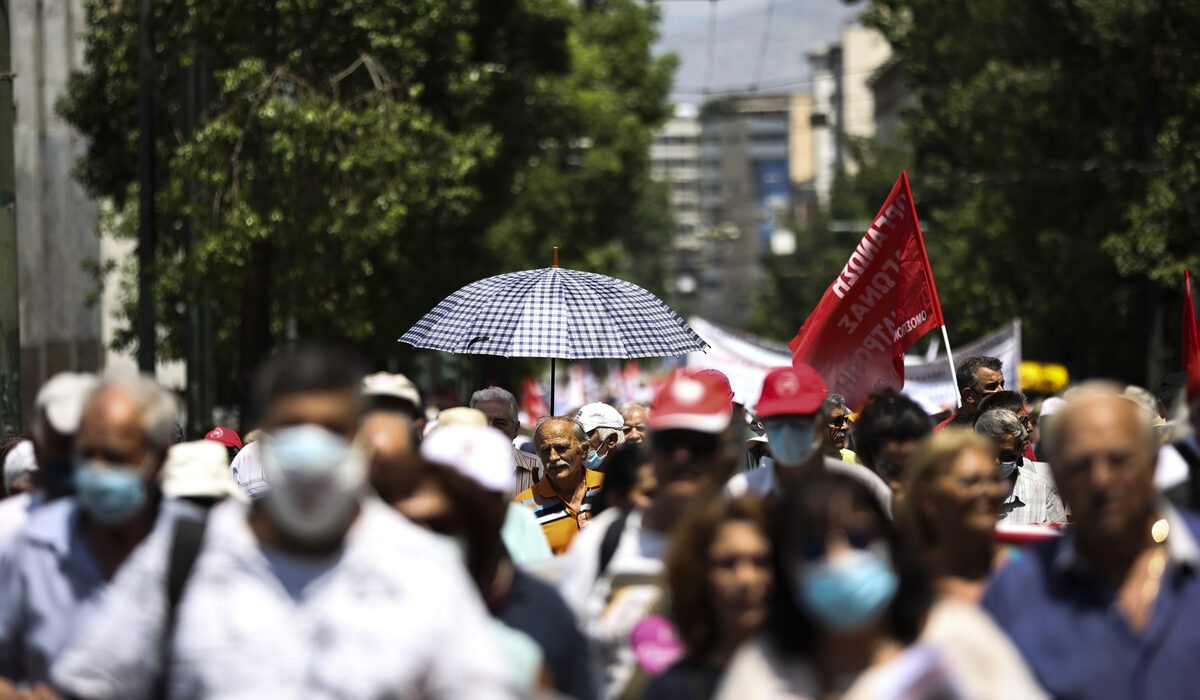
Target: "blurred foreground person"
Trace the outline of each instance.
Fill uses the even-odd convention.
[[[601,493],[601,511],[611,508],[622,510],[647,507],[652,503],[656,485],[653,463],[650,459],[649,450],[636,444],[627,444],[613,452],[606,465],[605,478]]]
[[[161,472],[161,491],[166,498],[189,502],[201,508],[207,508],[227,498],[248,503],[249,498],[230,476],[228,454],[223,444],[207,439],[171,445]]]
[[[905,562],[895,530],[875,497],[862,484],[844,475],[817,471],[807,475],[800,487],[786,491],[774,535],[775,593],[766,631],[740,648],[729,665],[716,697],[725,699],[820,698],[915,698],[940,700],[960,697],[938,652],[927,645],[914,645],[930,602],[924,578]]]
[[[565,553],[573,538],[591,522],[593,508],[598,505],[604,474],[585,468],[585,459],[590,450],[588,438],[581,424],[576,420],[565,417],[549,417],[541,420],[534,430],[534,444],[545,470],[544,478],[532,487],[523,491],[516,497],[515,502],[528,509],[537,519],[554,554]]]
[[[75,496],[57,499],[34,510],[27,524],[0,553],[0,677],[30,685],[47,681],[54,662],[97,612],[104,592],[118,569],[155,526],[161,498],[157,477],[167,453],[175,422],[176,406],[173,396],[147,378],[134,375],[108,378],[84,402],[76,439]]]
[[[717,376],[682,369],[669,377],[656,396],[649,418],[651,455],[657,484],[651,504],[643,509],[605,511],[576,540],[568,554],[560,592],[574,612],[587,641],[593,681],[603,698],[637,697],[648,680],[678,659],[683,652],[667,614],[668,599],[662,578],[669,534],[689,509],[715,496],[744,453],[732,408],[731,393]]]
[[[1023,456],[1028,443],[1027,431],[1014,413],[1003,409],[992,409],[978,416],[974,425],[975,432],[991,440],[996,446],[998,454],[998,475],[1005,487],[1004,496],[999,508],[999,518],[1007,523],[1030,524],[1065,524],[1067,520],[1065,508],[1055,486],[1026,465]]]
[[[586,700],[593,698],[585,658],[586,650],[571,613],[555,589],[516,566],[501,538],[501,525],[506,519],[513,476],[509,463],[511,443],[501,432],[489,427],[440,426],[422,443],[421,454],[432,465],[420,494],[400,504],[399,509],[414,522],[450,539],[461,552],[465,563],[495,622],[497,644],[517,686],[526,690],[539,686],[549,687],[571,697]]]
[[[38,467],[32,440],[17,438],[11,438],[4,441],[0,448],[3,464],[3,481],[4,491],[0,498],[28,493],[32,495],[36,488],[36,474]]]
[[[667,556],[667,580],[671,603],[671,617],[675,622],[686,651],[681,659],[649,683],[642,695],[646,700],[702,700],[712,696],[727,664],[740,644],[759,632],[766,620],[773,580],[768,505],[756,497],[743,497],[735,500],[716,499],[685,517],[676,527]]]
[[[977,605],[990,574],[1007,561],[1008,550],[998,552],[991,539],[997,520],[997,510],[1005,489],[995,470],[995,448],[991,442],[969,430],[953,426],[935,434],[918,447],[908,468],[904,496],[898,503],[897,521],[908,544],[916,550],[917,561],[932,579],[936,597],[920,640],[939,650],[966,697],[977,699],[1039,698],[1045,696],[1012,643]]]
[[[168,535],[151,537],[116,578],[97,615],[53,669],[54,684],[67,695],[87,698],[332,696],[389,697],[422,693],[424,698],[509,697],[505,670],[490,641],[487,615],[461,564],[443,546],[366,492],[366,464],[361,448],[350,443],[359,423],[361,370],[345,352],[307,346],[270,361],[258,374],[251,397],[261,413],[263,466],[272,488],[250,507],[229,500],[215,507],[201,528],[178,524]]]
[[[648,407],[642,402],[631,401],[619,405],[617,408],[623,419],[623,425],[622,429],[626,442],[632,444],[641,444],[644,440],[647,430],[647,421]]]
[[[532,512],[517,502],[508,502],[505,516],[500,534],[509,557],[518,564],[547,559],[553,555],[544,532]],[[453,407],[440,412],[429,433],[451,426],[487,427],[489,422],[486,416],[479,410],[465,407]],[[417,490],[428,492],[431,486],[436,487],[436,482],[431,482],[426,472],[422,471],[422,475]]]
[[[1196,630],[1200,624],[1200,549],[1200,519],[1178,511],[1156,493],[1153,477],[1157,445],[1150,422],[1136,404],[1121,395],[1121,386],[1094,382],[1077,386],[1043,432],[1056,481],[1073,513],[1075,526],[1066,535],[1030,549],[1003,570],[985,593],[983,604],[1014,641],[1042,685],[1056,698],[1193,699],[1200,684]]]
[[[881,477],[892,491],[896,499],[901,497],[907,469],[912,455],[920,441],[932,432],[932,421],[922,407],[909,397],[892,388],[870,395],[854,426],[857,453],[862,463]]]
[[[39,390],[34,402],[34,415],[29,428],[38,469],[33,479],[37,490],[0,500],[0,549],[28,522],[30,513],[40,506],[72,493],[74,476],[75,441],[84,402],[97,385],[96,376],[89,374],[64,372],[51,377]]]
[[[401,414],[409,418],[413,425],[414,435],[419,443],[426,425],[426,421],[421,395],[416,385],[406,375],[383,372],[377,372],[363,378],[364,417],[374,413],[388,413]]]
[[[740,473],[729,480],[725,490],[731,497],[746,494],[762,496],[781,493],[811,472],[824,470],[840,473],[861,482],[876,495],[886,513],[891,516],[892,494],[889,488],[877,475],[861,465],[826,456],[830,434],[826,426],[831,422],[828,412],[836,407],[836,402],[827,401],[828,390],[824,381],[812,366],[799,364],[795,366],[772,369],[765,377],[761,394],[755,410],[765,427],[771,459],[763,468]]]
[[[489,424],[509,437],[510,441],[515,441],[520,431],[520,421],[518,415],[518,402],[511,392],[499,387],[492,386],[475,392],[470,398],[469,407],[481,411],[487,417]],[[518,494],[531,488],[543,478],[545,472],[542,463],[538,456],[529,454],[517,448],[514,443],[512,457],[515,480],[514,493]]]

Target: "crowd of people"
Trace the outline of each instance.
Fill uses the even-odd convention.
[[[960,409],[934,417],[902,392],[886,388],[853,408],[813,368],[800,364],[768,372],[755,405],[739,405],[721,371],[680,369],[665,378],[651,403],[593,403],[522,426],[515,397],[502,387],[482,387],[461,407],[427,411],[420,388],[401,374],[371,373],[344,349],[304,344],[269,361],[254,378],[245,434],[217,425],[201,441],[182,441],[175,396],[145,376],[60,373],[39,388],[27,434],[3,441],[5,496],[0,502],[0,698],[315,697],[362,698],[913,698],[1189,698],[1200,686],[1200,520],[1189,511],[1197,499],[1197,383],[1174,375],[1155,396],[1140,388],[1091,380],[1035,403],[1006,387],[996,358],[970,357],[958,366]]]

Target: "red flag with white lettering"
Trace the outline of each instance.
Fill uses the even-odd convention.
[[[1190,280],[1190,272],[1185,268],[1185,297],[1182,312],[1181,351],[1182,371],[1187,373],[1190,387],[1200,381],[1200,331],[1197,326],[1197,320]],[[1195,386],[1192,391],[1196,390]]]
[[[925,333],[945,324],[906,174],[902,173],[842,272],[836,278],[789,345],[793,352],[793,362],[809,364],[824,378],[831,391],[844,394],[851,409],[860,410],[869,394],[886,387],[902,388],[904,379],[903,353]]]

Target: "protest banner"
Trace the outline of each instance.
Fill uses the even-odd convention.
[[[847,262],[789,345],[795,363],[804,362],[818,371],[832,390],[843,394],[852,410],[860,410],[869,394],[887,387],[901,388],[904,383],[904,352],[927,332],[945,325],[906,173],[902,173],[873,221]]]

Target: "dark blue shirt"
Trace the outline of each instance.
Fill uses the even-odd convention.
[[[1134,633],[1116,603],[1116,588],[1088,566],[1075,550],[1070,534],[1032,549],[1000,573],[984,595],[983,604],[1000,626],[1009,634],[1043,687],[1054,697],[1064,699],[1180,700],[1200,697],[1200,553],[1195,542],[1200,535],[1200,519],[1190,514],[1186,516],[1164,504],[1160,508],[1170,527],[1167,543],[1168,560],[1149,624],[1142,634]]]

